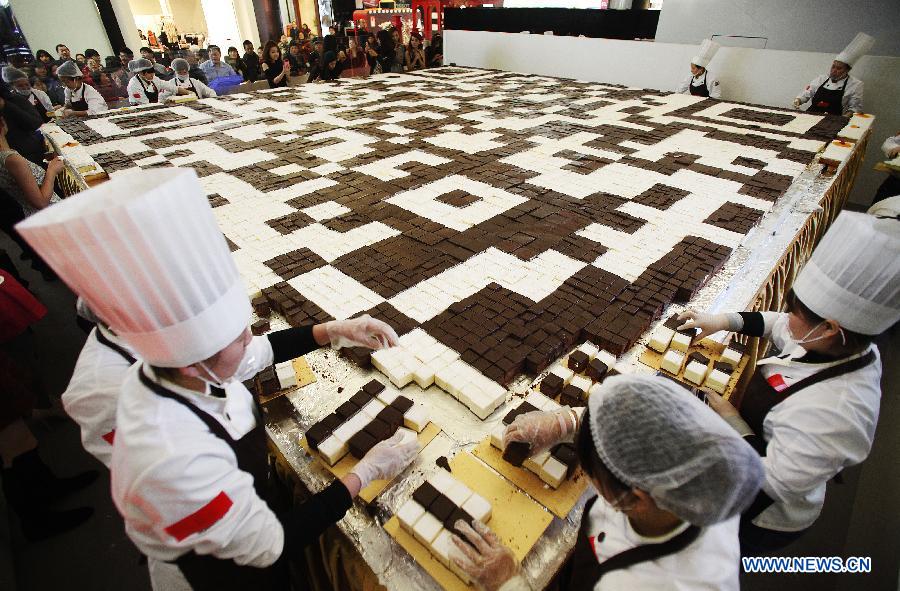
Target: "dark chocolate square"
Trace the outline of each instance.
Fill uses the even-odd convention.
[[[307,443],[311,449],[316,450],[318,449],[318,445],[332,433],[333,429],[329,427],[325,420],[318,422],[310,427],[306,432]]]
[[[350,399],[350,401],[360,408],[364,406],[372,400],[373,396],[367,393],[362,390],[360,390],[353,395]]]
[[[457,506],[452,513],[444,521],[444,527],[446,528],[455,534],[460,535],[455,526],[456,522],[460,520],[471,526],[474,520],[472,516],[462,509]]]
[[[562,390],[565,381],[560,377],[551,373],[546,376],[541,382],[540,387],[540,391],[547,396],[552,398],[558,395]]]
[[[363,386],[362,390],[372,396],[376,396],[380,393],[385,390],[385,385],[377,380],[373,379]]]
[[[570,369],[577,373],[582,373],[586,368],[590,360],[589,356],[582,351],[575,351],[569,355],[567,364],[569,369]]]
[[[398,397],[392,402],[391,406],[397,410],[402,414],[404,414],[413,406],[413,402],[409,399],[402,395]]]
[[[377,418],[383,421],[394,428],[394,431],[403,424],[403,414],[401,413],[395,408],[388,406],[383,409],[378,413]]]
[[[530,455],[530,444],[523,442],[513,441],[508,443],[507,443],[502,456],[504,460],[513,465],[519,467],[521,467],[524,462]]]
[[[599,359],[595,359],[590,361],[587,369],[585,375],[595,382],[601,380],[608,371],[608,367],[604,362]]]
[[[504,425],[509,425],[513,423],[516,417],[523,413],[518,409],[520,408],[516,408],[511,410],[503,417],[502,421]]]
[[[577,455],[574,445],[567,443],[556,445],[551,451],[551,455],[565,465],[571,470],[577,463]]]
[[[359,408],[357,405],[352,402],[348,401],[339,406],[335,412],[345,421],[351,417],[358,412]]]
[[[326,425],[329,430],[333,432],[336,429],[342,424],[343,420],[341,416],[336,413],[332,413],[324,418],[321,422]]]
[[[384,441],[393,435],[397,427],[389,425],[388,423],[380,419],[375,418],[363,429],[370,434],[377,442]]]
[[[349,451],[356,459],[362,459],[365,455],[377,442],[372,435],[365,431],[360,431],[348,440]]]
[[[699,362],[704,365],[708,365],[710,359],[698,352],[693,352],[688,357],[688,362],[693,361]]]
[[[417,503],[427,510],[440,493],[428,482],[424,482],[413,494],[412,497]]]
[[[731,375],[734,371],[734,367],[729,364],[725,362],[718,361],[714,363],[714,369],[722,372],[727,375]]]
[[[457,507],[455,505],[450,499],[441,493],[438,494],[436,498],[428,508],[428,511],[434,515],[442,523],[452,514]]]

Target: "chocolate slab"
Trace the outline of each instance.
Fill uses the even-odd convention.
[[[502,455],[503,459],[514,466],[520,467],[529,456],[531,451],[528,443],[513,441],[508,443],[507,443]]]
[[[608,370],[608,366],[604,362],[599,359],[592,359],[590,362],[585,372],[585,375],[595,382],[602,380]]]
[[[352,456],[358,459],[362,459],[371,449],[377,442],[371,434],[365,431],[361,431],[350,438],[347,445]]]
[[[362,390],[372,396],[375,396],[385,390],[385,385],[379,381],[375,379],[371,380],[363,386]]]
[[[365,405],[372,400],[373,396],[363,390],[359,390],[348,400],[357,406],[357,407],[361,408]]]
[[[714,363],[714,369],[722,372],[727,375],[731,375],[734,371],[734,367],[729,364],[725,362],[718,361]]]
[[[540,384],[540,391],[547,396],[552,398],[557,396],[562,390],[564,384],[564,380],[558,376],[552,373],[544,377]]]
[[[434,501],[438,498],[439,492],[429,482],[425,482],[414,491],[412,498],[420,505],[427,510]]]
[[[583,373],[585,370],[590,360],[589,356],[582,351],[575,351],[569,355],[567,367],[577,373]]]
[[[390,405],[392,407],[402,414],[404,414],[413,406],[413,402],[408,398],[401,395],[396,398]]]
[[[345,421],[351,417],[359,411],[359,406],[358,406],[352,402],[348,401],[338,407],[335,412]]]
[[[375,418],[365,427],[365,431],[369,433],[375,440],[377,442],[383,441],[394,435],[398,426],[390,424],[382,419]]]
[[[391,406],[387,406],[378,413],[377,418],[383,421],[394,428],[394,432],[399,427],[403,425],[403,414],[397,409]]]
[[[441,493],[439,493],[435,499],[428,507],[428,511],[436,518],[443,523],[457,508],[451,500]]]

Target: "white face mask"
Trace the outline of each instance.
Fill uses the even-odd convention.
[[[781,353],[778,357],[787,361],[802,358],[808,351],[803,345],[815,342],[826,338],[825,334],[815,337],[810,338],[812,334],[825,324],[825,321],[818,323],[802,337],[798,339],[794,337],[790,330],[788,319],[789,315],[786,314],[778,319],[776,323],[773,327],[773,336],[778,336],[784,344],[781,348]],[[843,339],[843,330],[841,333]]]
[[[176,74],[176,77],[178,81],[182,82],[186,82],[189,77],[189,75],[190,74],[186,73],[182,75],[180,74]]]
[[[199,365],[214,379],[212,380],[198,376],[203,381],[209,385],[224,390],[251,377],[256,374],[251,370],[255,367],[256,361],[255,355],[249,354],[245,354],[235,371],[229,378],[223,380],[204,363],[200,361]]]

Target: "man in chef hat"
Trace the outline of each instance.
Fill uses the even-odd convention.
[[[685,77],[677,89],[677,93],[721,99],[721,86],[717,78],[707,70],[708,65],[721,46],[710,39],[705,39],[702,43],[698,54],[692,58],[690,66],[690,75]]]
[[[869,52],[874,43],[874,38],[864,33],[860,32],[842,52],[836,55],[828,75],[820,75],[813,79],[793,102],[793,106],[797,109],[806,102],[812,102],[806,112],[850,116],[854,113],[863,113],[863,81],[849,75],[851,68],[865,55]]]
[[[386,324],[368,317],[284,330],[253,338],[247,328],[251,307],[243,283],[194,171],[174,168],[145,171],[117,178],[70,198],[16,226],[18,230],[88,305],[142,359],[128,371],[119,397],[111,469],[113,499],[125,521],[129,537],[148,558],[154,589],[284,589],[288,560],[343,516],[360,490],[375,480],[393,478],[416,457],[417,438],[394,437],[375,446],[349,474],[295,508],[277,504],[270,492],[265,432],[257,401],[241,383],[271,364],[288,360],[325,345],[379,348],[396,344],[398,335]]]

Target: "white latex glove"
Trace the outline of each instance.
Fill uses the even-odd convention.
[[[325,329],[333,349],[359,346],[377,350],[378,349],[396,346],[399,344],[399,338],[394,329],[384,322],[373,318],[367,314],[357,318],[338,321],[331,321],[324,324]]]
[[[793,102],[793,107],[798,110],[800,109],[801,103],[800,99],[799,98],[795,98]]]
[[[511,441],[530,443],[532,455],[547,449],[560,442],[575,431],[577,425],[574,414],[568,406],[554,411],[533,411],[519,415],[504,431],[503,440],[504,448]]]
[[[376,480],[391,480],[406,468],[417,456],[420,446],[417,438],[411,436],[406,438],[402,429],[390,438],[375,445],[351,471],[360,479],[361,484],[360,491]]]
[[[474,529],[460,519],[455,525],[471,544],[467,543],[455,534],[452,538],[453,544],[450,550],[450,560],[471,577],[478,588],[487,591],[495,591],[519,572],[519,565],[514,555],[486,525],[477,520],[473,522]]]
[[[683,323],[678,327],[678,330],[701,329],[697,336],[698,339],[723,330],[730,330],[731,324],[731,315],[727,314],[710,314],[689,310],[680,314],[677,319]]]

